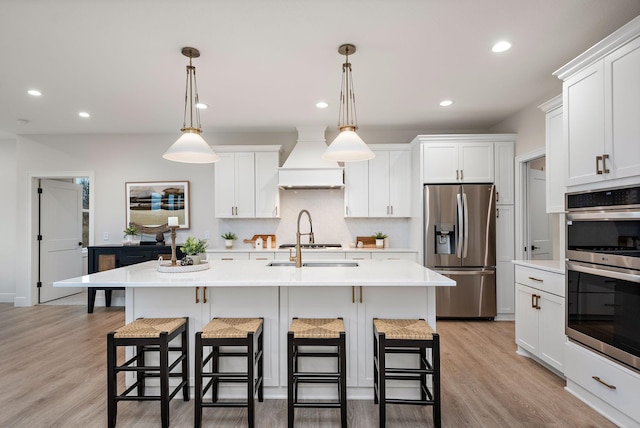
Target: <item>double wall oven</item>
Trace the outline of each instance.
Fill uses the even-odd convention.
[[[640,187],[627,187],[612,189],[566,194],[567,220],[567,252],[567,294],[566,334],[572,340],[592,348],[635,369],[640,371]]]

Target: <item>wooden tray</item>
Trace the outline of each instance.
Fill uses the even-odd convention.
[[[356,239],[356,244],[357,246],[358,242],[363,242],[364,248],[376,248],[376,240],[374,237],[368,236],[358,236]]]
[[[263,240],[263,248],[267,250],[266,244],[267,246],[267,238],[271,236],[272,244],[272,249],[273,249],[277,248],[276,239],[276,235],[274,234],[271,235],[267,234],[262,234],[258,235],[254,235],[251,239],[244,239],[243,242],[246,243],[251,243],[254,249],[255,247],[255,242],[260,236]]]

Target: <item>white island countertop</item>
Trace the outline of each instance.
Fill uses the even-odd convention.
[[[202,271],[178,273],[164,273],[156,271],[157,261],[151,261],[55,282],[54,287],[185,287],[204,286],[209,287],[278,286],[282,287],[299,286],[412,286],[420,287],[428,286],[456,286],[455,281],[409,260],[357,260],[357,267],[324,266],[320,267],[270,266],[268,261],[213,260],[208,262],[211,268]],[[308,262],[331,264],[331,260],[315,261]],[[345,260],[336,260],[335,263],[345,263]]]

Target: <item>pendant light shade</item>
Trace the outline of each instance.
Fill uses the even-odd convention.
[[[375,154],[358,135],[355,131],[358,129],[357,122],[351,65],[349,62],[349,55],[355,53],[356,49],[354,45],[350,44],[344,44],[339,47],[338,51],[341,55],[345,55],[345,62],[342,67],[342,85],[341,89],[338,128],[341,131],[323,154],[321,159],[333,161],[344,162],[364,161],[374,158]]]
[[[185,96],[185,104],[183,126],[181,130],[183,133],[176,142],[171,145],[167,151],[163,154],[163,158],[172,161],[188,163],[212,163],[221,159],[211,148],[201,136],[201,127],[199,111],[196,106],[199,102],[196,77],[196,70],[192,63],[192,58],[196,58],[201,55],[197,49],[189,47],[182,48],[182,54],[190,59],[187,68],[187,78]],[[194,124],[194,115],[195,117],[195,127]],[[187,116],[189,120],[187,125]]]

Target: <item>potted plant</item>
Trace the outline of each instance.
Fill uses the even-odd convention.
[[[200,254],[204,253],[207,246],[207,243],[206,239],[200,239],[193,237],[189,236],[184,243],[179,249],[188,257],[193,260],[193,265],[200,264],[201,258]]]
[[[384,239],[387,238],[387,235],[381,232],[377,232],[372,235],[376,240],[376,248],[383,248],[384,246]]]
[[[123,232],[124,234],[125,242],[124,240],[124,245],[139,245],[140,240],[138,239],[139,232],[135,225],[133,223],[129,223],[128,227],[125,228]]]
[[[237,237],[234,233],[230,232],[228,232],[220,236],[224,239],[225,239],[225,246],[227,249],[231,249],[233,245],[233,241],[237,239]]]

